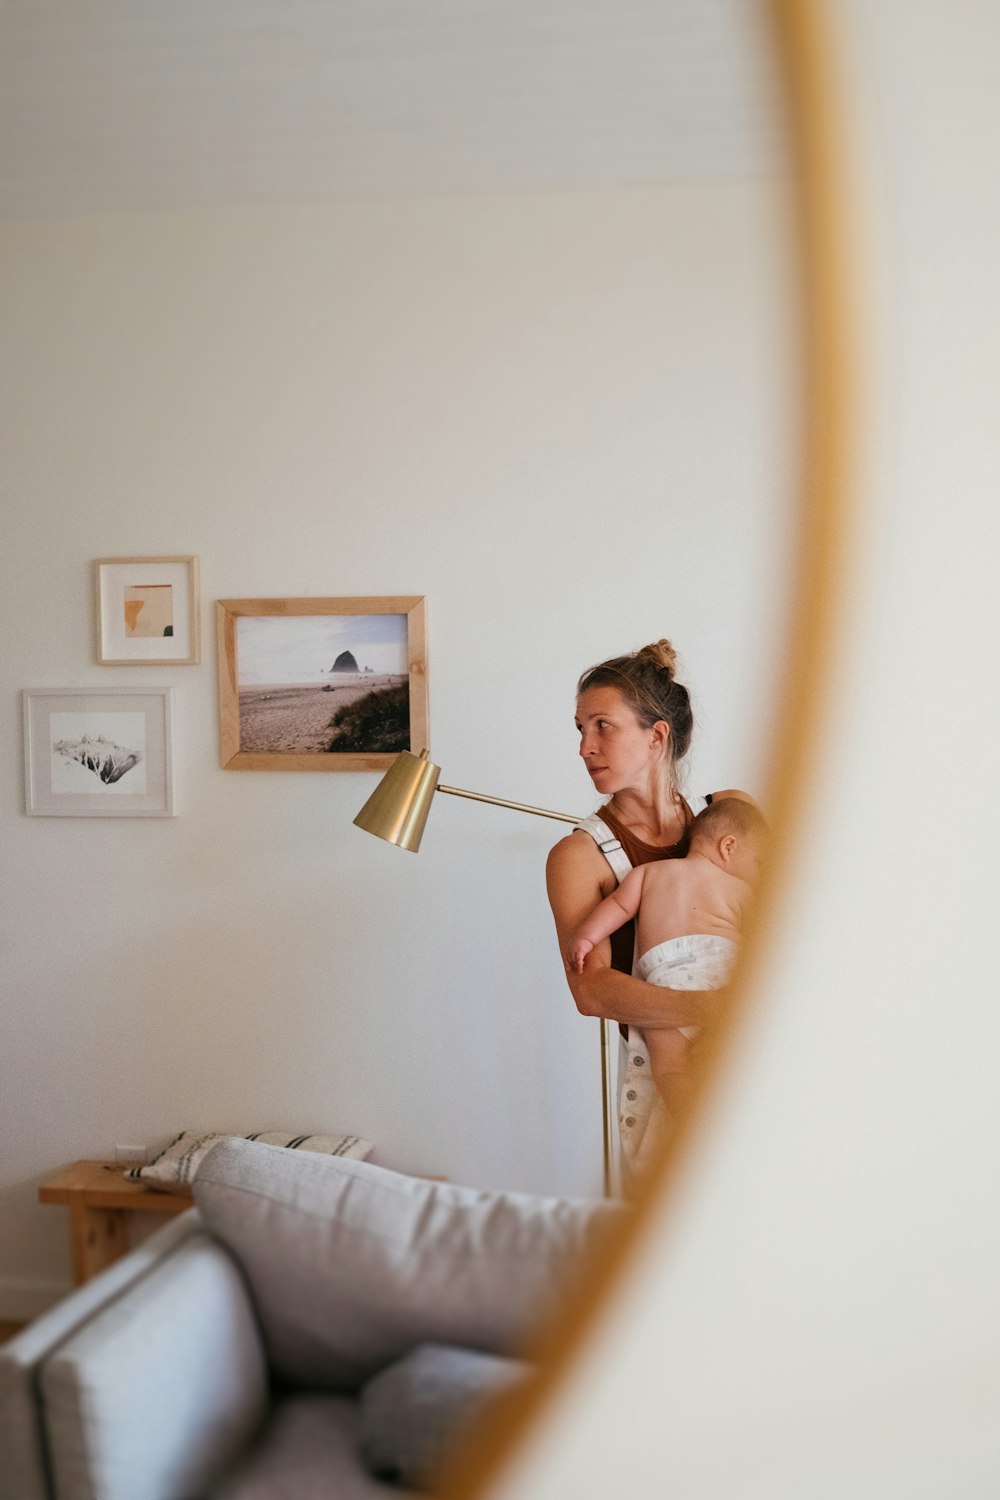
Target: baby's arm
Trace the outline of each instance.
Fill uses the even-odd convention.
[[[631,870],[615,891],[601,902],[576,932],[567,951],[566,966],[570,972],[582,973],[585,959],[593,947],[636,916],[640,903],[645,865]]]

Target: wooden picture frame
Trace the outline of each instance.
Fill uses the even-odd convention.
[[[380,771],[391,765],[399,751],[429,749],[425,607],[424,595],[374,597],[319,597],[218,600],[217,605],[221,765],[226,769],[294,771]]]
[[[96,605],[96,659],[100,664],[117,666],[192,665],[200,663],[199,558],[180,554],[175,556],[100,558],[94,562]]]
[[[175,815],[172,761],[173,689],[166,687],[73,688],[24,689],[23,695],[26,812],[32,816],[171,817]]]

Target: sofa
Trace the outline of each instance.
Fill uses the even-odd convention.
[[[456,1436],[483,1408],[533,1377],[528,1351],[549,1311],[617,1230],[627,1209],[608,1202],[482,1191],[406,1176],[369,1163],[295,1152],[232,1137],[213,1148],[194,1181],[195,1206],[0,1348],[0,1500],[384,1500],[428,1491]]]

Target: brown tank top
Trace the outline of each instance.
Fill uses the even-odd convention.
[[[688,804],[683,803],[687,825],[681,839],[671,846],[656,846],[644,842],[622,824],[606,806],[598,809],[597,814],[619,841],[631,864],[635,866],[664,859],[684,858],[688,852],[693,815]],[[622,972],[631,973],[634,955],[635,931],[634,921],[629,921],[611,936],[611,966]]]

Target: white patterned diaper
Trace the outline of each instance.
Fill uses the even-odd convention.
[[[695,934],[668,940],[648,950],[637,959],[634,968],[635,977],[660,987],[693,991],[707,991],[725,987],[737,952],[737,945],[732,939],[705,934]],[[698,1028],[678,1028],[687,1037],[693,1036]]]
[[[645,1039],[640,1028],[631,1025],[621,1050],[619,1070],[619,1126],[626,1192],[655,1157],[670,1129],[670,1120],[650,1073]],[[738,947],[732,939],[698,933],[673,939],[649,949],[635,961],[634,976],[657,986],[680,990],[705,991],[722,988],[728,981]],[[697,1027],[678,1028],[688,1039],[697,1033]]]

